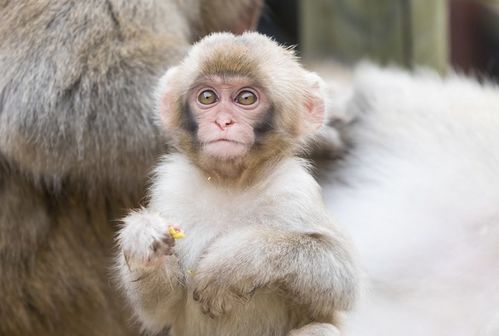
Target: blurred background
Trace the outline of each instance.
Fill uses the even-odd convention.
[[[499,0],[266,0],[266,7],[260,21],[258,31],[274,37],[279,41],[288,45],[296,45],[297,50],[306,62],[326,62],[333,56],[338,61],[345,64],[353,64],[360,60],[370,59],[382,64],[395,64],[409,68],[421,65],[431,67],[443,73],[453,69],[481,79],[490,78],[499,82]]]

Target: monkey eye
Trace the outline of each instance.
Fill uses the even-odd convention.
[[[212,90],[204,90],[199,94],[197,100],[198,98],[199,103],[203,104],[204,105],[209,105],[214,103],[217,99],[216,93]]]
[[[235,99],[238,104],[245,105],[250,105],[254,104],[257,100],[257,98],[256,94],[248,90],[244,90],[239,93]]]

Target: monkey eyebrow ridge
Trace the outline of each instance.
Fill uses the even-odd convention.
[[[241,75],[230,75],[225,74],[221,75],[209,75],[201,76],[195,79],[189,87],[187,92],[191,92],[200,86],[206,85],[211,87],[213,82],[218,83],[225,84],[230,81],[233,82],[241,81],[244,86],[254,87],[260,89],[262,88],[262,85],[256,80],[250,77],[245,76]]]

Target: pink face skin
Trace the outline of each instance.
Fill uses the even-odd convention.
[[[247,78],[237,77],[222,77],[214,76],[198,83],[191,91],[188,102],[194,118],[198,124],[197,136],[202,146],[203,154],[220,159],[231,159],[245,156],[255,141],[254,128],[264,117],[270,106],[268,99],[262,90]]]

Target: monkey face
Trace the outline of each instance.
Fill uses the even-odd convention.
[[[157,92],[159,99],[159,117],[175,148],[186,155],[204,171],[210,174],[217,171],[220,176],[239,178],[243,173],[256,175],[259,169],[294,153],[303,144],[303,140],[315,132],[323,123],[325,112],[323,82],[318,76],[303,69],[291,50],[284,48],[265,36],[255,33],[246,33],[240,36],[224,33],[209,35],[193,46],[186,57],[179,65],[169,69],[160,81]]]
[[[250,79],[244,77],[213,76],[200,80],[188,94],[188,107],[194,121],[197,125],[194,135],[199,143],[202,154],[208,156],[221,159],[232,159],[245,156],[256,142],[267,132],[271,131],[271,113],[270,104],[265,92]]]

